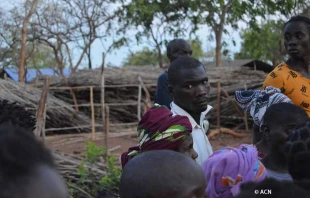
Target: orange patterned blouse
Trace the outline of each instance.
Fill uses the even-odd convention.
[[[263,89],[264,89],[268,86],[272,86],[281,89],[282,93],[284,94],[292,100],[294,104],[303,108],[307,113],[310,118],[310,79],[304,77],[299,73],[294,70],[292,70],[286,63],[282,63],[276,67],[271,73],[269,73],[263,84]]]

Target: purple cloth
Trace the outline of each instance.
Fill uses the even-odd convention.
[[[256,148],[252,145],[243,144],[238,147],[239,148],[227,147],[219,150],[215,152],[204,162],[202,167],[208,184],[206,191],[208,198],[229,198],[234,196],[238,194],[240,190],[240,184],[251,181],[261,181],[267,176],[266,170],[262,163],[258,160]]]

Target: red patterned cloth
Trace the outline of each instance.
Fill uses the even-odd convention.
[[[129,148],[128,152],[123,153],[121,156],[121,161],[123,168],[127,162],[136,155],[145,151],[154,150],[164,150],[162,149],[171,150],[176,150],[180,144],[187,135],[191,133],[192,129],[191,124],[189,120],[186,116],[173,116],[172,112],[167,108],[163,106],[156,105],[146,112],[139,123],[137,129],[139,140],[139,145],[134,147]]]

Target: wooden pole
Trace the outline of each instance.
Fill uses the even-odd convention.
[[[50,83],[50,79],[48,78],[45,79],[45,80],[43,89],[39,103],[36,114],[36,118],[37,122],[36,123],[36,127],[34,131],[35,136],[40,137],[41,134],[44,126],[44,113],[46,106],[47,97]]]
[[[221,86],[220,81],[218,81],[217,86],[217,127],[219,130],[221,125],[220,120],[220,113],[221,99],[220,101],[221,93]]]
[[[65,81],[68,88],[69,86],[70,93],[72,96],[73,101],[75,106],[76,111],[78,112],[79,110],[77,100],[75,94],[73,90],[69,85],[68,81],[66,77],[62,75],[62,77]],[[87,88],[89,88],[88,86]]]
[[[46,134],[45,130],[46,122],[46,110],[47,112],[46,102],[45,105],[43,117],[43,121],[42,134],[43,142],[45,142]]]
[[[93,94],[93,87],[90,87],[90,97],[91,109],[91,113],[92,125],[91,123],[92,127],[92,140],[95,140],[95,114],[94,109]]]
[[[138,93],[138,98],[137,113],[137,118],[139,122],[141,119],[141,100],[142,90],[142,86],[140,83]]]
[[[105,121],[106,119],[105,125],[105,129],[104,133],[105,135],[103,136],[108,137],[109,133],[109,106],[106,106],[105,109]],[[108,144],[106,140],[108,138],[104,139],[105,140],[105,144]],[[108,145],[106,145],[106,148],[108,148]],[[106,155],[105,157],[107,157]],[[107,158],[106,159],[107,161]]]
[[[224,94],[232,103],[236,110],[242,118],[244,114],[243,113],[239,108],[236,102],[235,101],[231,101],[230,98],[229,94],[222,88],[221,89],[221,90]]]
[[[138,79],[146,95],[146,107],[147,109],[151,108],[151,105],[150,94],[148,90],[144,84],[142,79],[139,75]]]
[[[105,59],[105,55],[106,54],[102,53],[102,57],[101,74],[101,106],[102,118],[102,122],[103,128],[104,130],[106,126],[105,111],[105,82],[104,73]],[[104,146],[107,150],[108,148],[108,136],[105,132],[103,136],[104,142]]]
[[[246,130],[247,132],[249,130],[248,123],[247,112],[244,112],[244,119]],[[247,85],[245,80],[244,87],[246,91],[247,89]]]

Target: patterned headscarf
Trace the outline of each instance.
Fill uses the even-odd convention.
[[[280,89],[272,87],[273,86],[269,86],[264,90],[254,90],[236,91],[235,94],[235,100],[240,107],[245,111],[246,111],[250,112],[251,116],[252,116],[255,123],[257,125],[261,128],[263,124],[263,117],[268,107],[269,107],[273,104],[282,103],[289,103],[293,104],[293,103],[286,95],[282,94]]]
[[[219,150],[213,153],[204,163],[202,167],[208,184],[206,191],[208,198],[214,198],[218,197],[223,198],[229,198],[238,194],[240,190],[240,184],[251,181],[262,181],[266,176],[266,170],[262,163],[258,160],[257,155],[257,151],[255,147],[251,145],[242,144],[238,148],[228,147]]]
[[[150,150],[160,150],[164,149],[169,150],[176,150],[185,137],[192,132],[192,128],[191,124],[189,120],[186,116],[180,116],[178,115],[174,116],[170,110],[164,106],[155,105],[145,113],[138,125],[137,130],[139,138],[139,145],[134,147],[129,148],[128,152],[123,153],[121,157],[121,162],[123,167],[132,158],[138,154]]]

